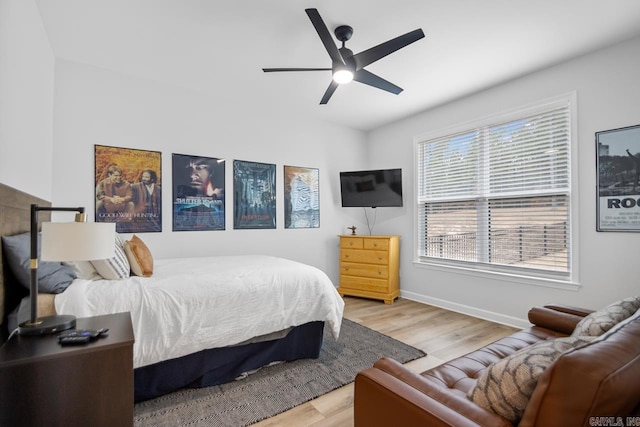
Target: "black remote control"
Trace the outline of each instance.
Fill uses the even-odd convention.
[[[59,341],[58,339],[60,345],[80,345],[85,344],[90,342],[91,338],[88,336],[66,336],[62,337],[59,337]]]
[[[93,330],[69,330],[61,333],[58,337],[60,339],[68,337],[87,337],[91,339],[95,338],[98,336],[98,332]]]
[[[107,336],[108,329],[102,328],[101,329],[95,330],[80,329],[76,330],[69,330],[65,331],[58,335],[58,339],[60,340],[64,338],[71,337],[88,337],[91,341],[99,337],[103,337]]]

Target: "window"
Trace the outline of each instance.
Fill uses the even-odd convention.
[[[567,280],[571,272],[571,98],[564,97],[549,103],[469,126],[463,131],[435,137],[416,139],[417,181],[417,261],[444,263],[496,271]]]

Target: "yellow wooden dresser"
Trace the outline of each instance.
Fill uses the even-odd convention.
[[[399,297],[399,236],[374,236],[340,235],[340,280],[338,291],[341,296],[349,295],[383,300],[387,304],[392,304],[395,298]]]

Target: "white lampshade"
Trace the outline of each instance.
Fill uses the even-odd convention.
[[[43,222],[42,226],[41,261],[76,261],[105,259],[114,257],[115,223],[75,222]]]

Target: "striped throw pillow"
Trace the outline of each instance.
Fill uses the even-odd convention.
[[[117,232],[115,235],[115,255],[113,258],[101,260],[92,260],[91,263],[102,278],[109,280],[116,280],[130,277],[130,265],[123,248],[123,243]]]

